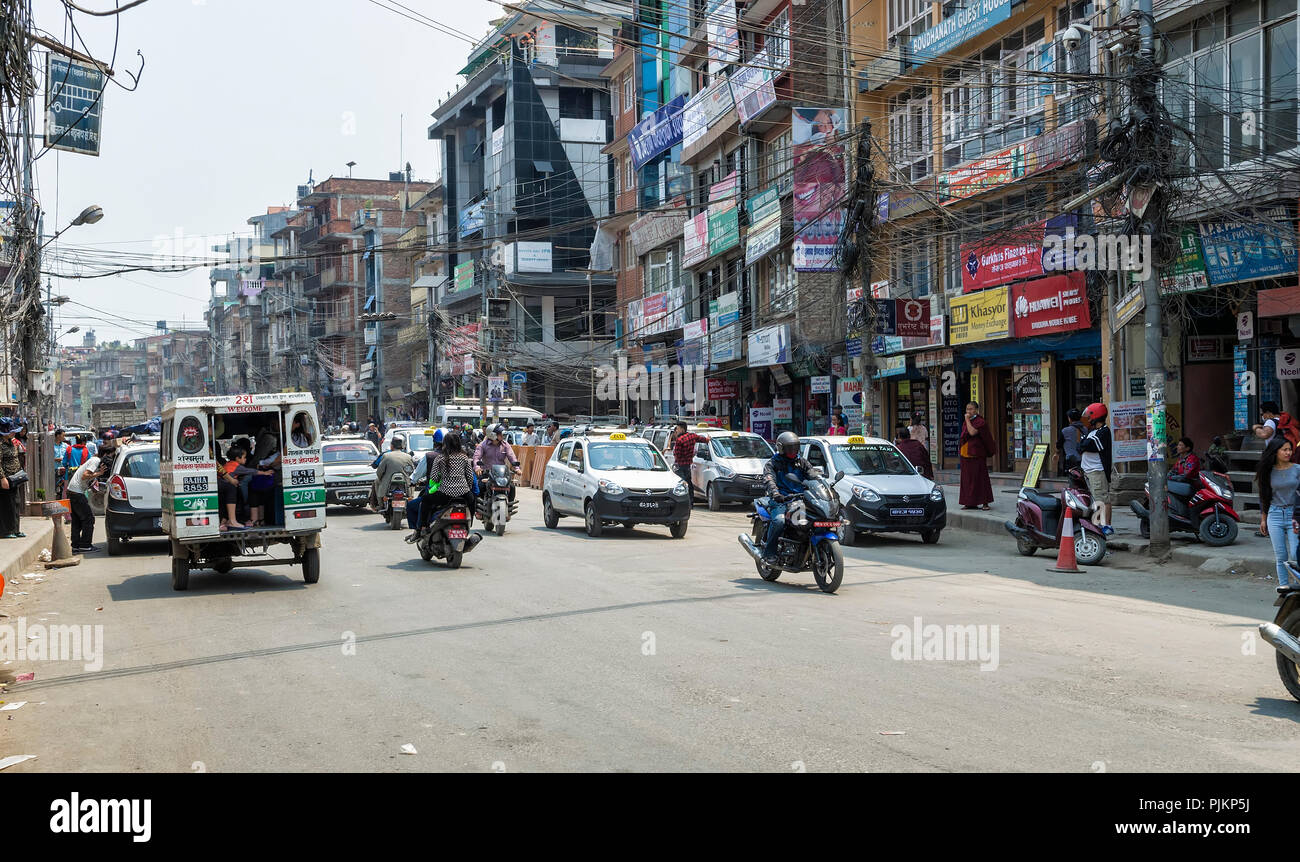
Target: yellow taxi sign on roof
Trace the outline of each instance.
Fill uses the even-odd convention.
[[[865,444],[866,442],[865,438],[860,435],[856,435],[852,436],[849,436],[847,440],[847,444]]]
[[[610,435],[610,440],[622,441],[627,439],[627,434],[620,432],[615,432]]]
[[[737,431],[732,431],[730,435],[734,438],[738,438],[741,434]]]

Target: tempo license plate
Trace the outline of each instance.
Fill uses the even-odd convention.
[[[815,528],[836,529],[840,528],[840,522],[836,521],[815,522]]]
[[[926,511],[922,508],[891,508],[890,512],[891,516],[900,517],[923,517]]]
[[[468,535],[467,529],[461,528],[446,528],[446,535],[448,539],[465,539]]]

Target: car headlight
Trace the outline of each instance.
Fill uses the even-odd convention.
[[[607,479],[600,479],[598,484],[600,490],[608,494],[619,495],[626,493],[624,488],[614,482]]]
[[[867,502],[878,502],[882,499],[877,492],[871,488],[866,486],[856,485],[853,489],[853,495]]]
[[[689,490],[688,486],[685,481],[680,481],[673,490],[673,494],[680,497],[684,497],[688,494]]]
[[[943,489],[936,484],[929,495],[930,500],[938,502],[942,502],[944,499]]]
[[[719,477],[724,478],[733,478],[736,472],[732,469],[720,464],[716,467]]]

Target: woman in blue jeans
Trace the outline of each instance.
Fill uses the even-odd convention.
[[[1297,544],[1296,514],[1297,492],[1300,487],[1300,466],[1292,462],[1294,448],[1290,442],[1279,436],[1265,450],[1260,459],[1256,477],[1259,489],[1261,508],[1261,533],[1269,538],[1274,549],[1280,592],[1300,584],[1293,585],[1285,562],[1296,558]]]

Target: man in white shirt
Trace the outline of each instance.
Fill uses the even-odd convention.
[[[541,438],[537,431],[533,421],[529,420],[526,426],[526,432],[521,445],[528,446],[534,446],[539,444]]]
[[[88,552],[97,550],[92,544],[95,518],[87,497],[88,490],[93,481],[107,473],[111,464],[113,449],[106,446],[102,455],[91,455],[77,469],[68,482],[67,490],[70,502],[72,519],[71,540],[72,550],[79,552]]]

